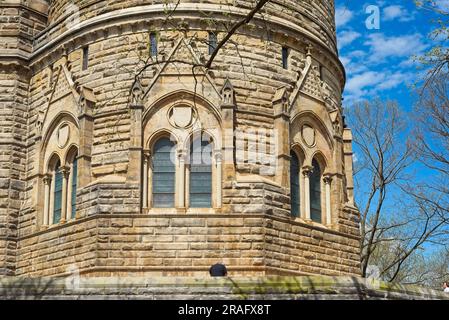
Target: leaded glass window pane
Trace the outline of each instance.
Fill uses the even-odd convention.
[[[54,193],[54,199],[53,220],[53,224],[55,224],[59,223],[61,219],[62,201],[62,190],[63,178],[62,173],[60,169],[60,163],[59,160],[55,168],[55,172]]]
[[[217,46],[217,37],[215,33],[211,32],[209,32],[209,55],[211,55],[213,53]]]
[[[293,217],[299,217],[300,211],[300,186],[299,165],[299,161],[297,156],[295,152],[291,152],[290,173],[290,177],[291,199],[291,213]]]
[[[310,177],[310,197],[311,217],[312,221],[320,223],[322,222],[321,213],[321,171],[318,162],[314,159],[312,163],[313,171]]]
[[[74,218],[75,218],[76,212],[76,204],[77,184],[77,161],[76,156],[75,158],[72,165],[72,178],[71,205],[71,217]]]
[[[190,203],[190,207],[195,208],[208,208],[212,207],[212,150],[210,142],[197,139],[191,144],[190,151],[190,188],[189,193]]]
[[[173,208],[175,205],[175,173],[176,169],[172,154],[174,151],[174,143],[167,138],[162,138],[156,142],[154,147],[153,164],[153,179],[152,183],[153,189],[153,205],[157,208]]]
[[[150,53],[152,57],[156,57],[158,53],[158,46],[156,33],[150,33]]]

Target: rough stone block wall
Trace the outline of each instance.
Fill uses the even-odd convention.
[[[24,206],[24,193],[26,186],[25,181],[27,142],[26,137],[28,129],[27,125],[28,111],[28,87],[30,74],[28,66],[23,63],[32,51],[32,45],[33,37],[46,26],[46,16],[37,11],[28,8],[13,0],[9,0],[0,3],[0,130],[0,243],[0,274],[14,274],[15,266],[15,242],[17,237],[19,216]]]
[[[30,276],[63,274],[69,272],[75,266],[80,269],[87,268],[95,265],[97,241],[97,220],[88,220],[81,223],[76,223],[56,228],[50,231],[39,232],[32,235],[21,238],[17,249],[17,266],[16,275],[21,276],[26,275]]]
[[[285,189],[266,182],[259,181],[261,182],[241,182],[237,183],[227,182],[224,183],[224,194],[223,201],[224,207],[222,211],[224,213],[242,213],[246,214],[261,213],[265,213],[282,216],[288,216],[290,211],[290,201]]]
[[[139,187],[127,184],[122,181],[122,183],[113,183],[115,184],[101,183],[95,184],[82,189],[78,192],[77,199],[77,211],[80,217],[95,215],[93,214],[117,214],[121,213],[125,214],[130,213],[140,213],[140,196]]]
[[[346,235],[331,231],[262,214],[190,215],[147,215],[99,214],[44,231],[22,237],[18,242],[17,268],[16,275],[39,276],[62,275],[74,268],[86,276],[126,275],[130,273],[138,275],[206,275],[210,266],[215,263],[222,262],[228,266],[231,275],[307,274],[340,275],[358,274],[358,239],[348,239]]]
[[[359,263],[359,237],[350,237],[346,234],[293,222],[286,219],[278,219],[274,218],[265,220],[266,235],[265,236],[265,250],[267,258],[267,266],[277,269],[281,274],[289,270],[306,274],[338,275],[356,274],[360,274]]]
[[[266,8],[272,15],[295,23],[297,30],[279,27],[279,31],[266,33],[266,24],[259,22],[241,29],[232,39],[238,45],[227,43],[216,58],[207,94],[215,93],[214,107],[219,111],[222,98],[217,94],[227,78],[232,84],[236,100],[232,127],[242,132],[264,131],[263,138],[246,137],[243,143],[246,153],[237,157],[234,181],[223,181],[223,206],[213,214],[182,214],[173,209],[156,214],[142,214],[141,185],[136,182],[138,171],[128,172],[139,165],[130,161],[132,152],[140,153],[132,135],[136,130],[130,110],[130,90],[143,58],[148,56],[149,31],[158,30],[159,59],[164,62],[182,33],[162,30],[163,19],[138,14],[136,7],[151,1],[108,0],[76,1],[59,0],[53,3],[48,29],[36,36],[45,25],[45,16],[23,6],[1,13],[15,15],[0,26],[0,35],[7,37],[7,48],[19,49],[28,55],[23,63],[24,68],[1,71],[0,111],[5,120],[0,125],[0,201],[0,232],[0,273],[34,276],[62,275],[77,267],[85,275],[124,275],[128,273],[160,275],[185,275],[206,274],[210,265],[219,261],[226,263],[234,274],[358,274],[357,209],[345,209],[340,197],[345,186],[336,182],[332,188],[336,218],[332,226],[319,226],[296,221],[290,217],[289,187],[276,182],[275,172],[267,172],[268,166],[264,159],[251,160],[273,136],[274,120],[273,98],[279,87],[300,88],[300,103],[293,103],[294,112],[314,112],[330,137],[338,134],[324,99],[322,83],[332,87],[338,104],[345,76],[336,56],[333,0],[324,5],[321,1],[274,3]],[[79,97],[82,88],[92,89],[91,113],[93,128],[87,129],[90,153],[82,160],[89,163],[88,183],[78,190],[76,220],[42,229],[43,211],[43,175],[47,173],[43,156],[43,126],[50,127],[60,111],[72,114],[74,123],[79,120],[81,105]],[[143,112],[148,111],[159,98],[181,83],[191,90],[194,82],[190,65],[167,66],[157,80],[158,68],[149,68],[142,74],[141,85],[146,88],[154,79],[157,83],[144,101]],[[194,49],[195,58],[186,46],[174,53],[174,58],[187,61],[207,58],[208,22],[197,17],[194,9],[186,36],[199,38]],[[78,20],[77,13],[81,22],[107,15],[111,18],[54,40]],[[317,46],[312,55],[306,39],[295,37],[303,31],[315,39]],[[311,57],[311,70],[302,84],[297,84],[306,60]],[[288,70],[282,67],[282,48],[286,45],[290,48]],[[249,7],[249,1],[237,1],[234,5],[238,10]],[[87,69],[83,67],[83,47],[89,52]],[[340,163],[339,151],[334,151],[331,162]],[[130,7],[136,15],[119,17]],[[328,70],[320,76],[319,67]],[[21,30],[10,34],[8,28]],[[335,141],[334,149],[343,147]],[[339,112],[339,104],[332,112]],[[218,0],[208,4],[224,3]]]

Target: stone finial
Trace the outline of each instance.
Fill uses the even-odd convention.
[[[289,95],[288,88],[285,86],[281,86],[283,87],[278,88],[275,93],[273,98],[272,103],[274,110],[275,116],[278,116],[282,114],[287,114],[288,112],[288,107]]]
[[[312,56],[312,50],[314,49],[313,45],[309,44],[308,44],[306,48],[306,57],[309,58]]]
[[[341,123],[341,117],[339,111],[336,109],[335,109],[330,112],[330,116],[335,134],[341,136],[342,132]]]
[[[225,81],[225,82],[222,89],[221,88],[222,101],[222,105],[225,106],[235,106],[235,94],[234,89],[229,79],[227,77]]]
[[[91,115],[92,111],[92,106],[96,103],[96,99],[92,89],[91,89],[87,87],[82,87],[80,88],[79,101],[79,115],[81,115],[86,114]]]
[[[43,126],[45,116],[45,112],[41,110],[39,110],[37,117],[36,123],[36,127],[39,134],[41,134]]]
[[[144,91],[142,86],[139,80],[136,80],[134,83],[132,88],[131,89],[131,105],[137,106],[139,105],[143,105],[143,101]]]

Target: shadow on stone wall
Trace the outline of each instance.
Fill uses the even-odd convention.
[[[407,286],[353,277],[302,276],[298,277],[272,276],[268,277],[213,278],[175,277],[91,277],[77,278],[75,283],[70,278],[28,278],[6,277],[0,278],[0,299],[10,299],[15,300],[28,299],[32,300],[49,299],[196,299],[249,299],[272,300],[270,299],[329,300],[405,299],[449,299],[449,295],[442,292],[415,286]]]
[[[29,299],[34,300],[39,300],[44,298],[50,295],[57,294],[60,288],[60,286],[55,285],[55,279],[49,278],[28,278],[6,277],[2,277],[0,280],[0,299],[15,300]]]

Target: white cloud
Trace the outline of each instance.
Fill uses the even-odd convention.
[[[380,91],[394,89],[400,85],[409,83],[413,78],[413,73],[400,71],[392,72],[388,71],[374,71],[370,70],[356,75],[349,79],[346,85],[345,92],[346,100],[354,101],[362,98],[367,99],[375,95]]]
[[[388,37],[383,34],[377,33],[368,36],[368,40],[364,44],[370,48],[371,61],[376,61],[380,63],[385,62],[388,58],[399,57],[403,58],[418,54],[425,50],[427,46],[423,41],[423,36],[417,33],[409,35]]]
[[[351,59],[347,57],[342,57],[344,56],[340,57],[340,60],[345,67],[351,63]]]
[[[438,9],[446,11],[449,11],[449,0],[435,0],[435,5]]]
[[[353,18],[354,14],[352,11],[345,7],[337,7],[336,10],[335,14],[336,24],[337,28],[342,27],[345,25]]]
[[[410,21],[415,19],[414,13],[409,13],[403,6],[399,5],[391,5],[384,8],[383,9],[383,19],[386,21],[398,20],[402,22],[405,22]]]
[[[354,75],[360,73],[365,72],[369,69],[368,68],[365,64],[359,62],[359,57],[353,57],[352,52],[349,54],[344,56],[340,56],[340,60],[344,66],[347,74],[350,75]]]
[[[361,36],[361,34],[357,32],[353,31],[343,31],[339,33],[338,34],[338,43],[339,49],[340,49],[350,44]]]
[[[377,85],[384,79],[384,75],[381,73],[373,71],[368,71],[354,76],[349,79],[346,85],[346,91],[353,95],[359,95],[363,94],[363,91],[370,87]]]
[[[349,57],[360,58],[365,57],[367,54],[367,52],[362,50],[353,50],[355,51],[351,51],[348,55]]]

